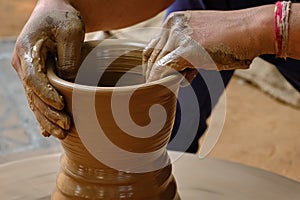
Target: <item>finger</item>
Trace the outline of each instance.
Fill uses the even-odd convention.
[[[151,71],[150,67],[152,66],[148,66],[148,62],[151,55],[152,54],[155,47],[159,41],[160,36],[156,36],[158,37],[153,38],[144,49],[143,52],[142,58],[143,72],[144,76],[147,78],[148,75],[147,72]]]
[[[157,60],[157,57],[160,53],[164,47],[167,42],[169,38],[169,29],[164,28],[162,31],[162,35],[161,33],[156,44],[154,47],[150,56],[147,63],[146,78],[148,78],[150,71],[151,71],[154,64]]]
[[[172,60],[176,59],[169,56],[173,55],[172,56],[178,57],[180,56],[179,51],[185,49],[185,44],[187,40],[188,40],[186,35],[175,28],[176,29],[169,29],[167,32],[170,34],[163,38],[167,38],[162,42],[161,42],[155,47],[159,49],[159,50],[155,52],[155,50],[152,54],[149,60],[150,62],[151,63],[147,65],[150,66],[148,65],[152,66],[148,68],[148,73],[147,71],[148,76],[146,77],[149,77],[150,72],[155,64],[157,62],[167,55],[168,55],[168,59]],[[169,54],[169,53],[175,51],[173,50],[178,49],[173,53],[177,52],[178,55],[173,54]],[[153,60],[153,61],[150,60],[154,59]]]
[[[164,63],[161,59],[154,64],[152,69],[147,80],[147,82],[150,82],[158,80],[167,76],[168,75],[175,73],[177,72],[171,67],[175,67],[173,66],[178,65],[175,61],[175,63],[169,62],[171,63]]]
[[[154,81],[162,78],[170,74],[175,73],[177,72],[175,71],[182,71],[187,68],[192,68],[192,66],[190,63],[180,56],[181,54],[181,47],[179,46],[173,51],[169,53],[164,56],[153,65],[153,68],[149,74],[149,76],[147,80],[147,82]]]
[[[52,135],[46,131],[41,127],[41,132],[44,137],[50,137]]]
[[[226,70],[243,69],[248,69],[252,62],[251,60],[238,60],[227,64],[217,64],[218,69],[221,70]]]
[[[172,29],[171,31],[170,29],[170,33],[168,37],[168,38],[163,45],[161,50],[157,56],[156,54],[156,58],[155,62],[159,60],[169,53],[173,51],[177,48],[181,46],[180,45],[179,39],[184,40],[186,39],[184,35],[180,33],[179,34],[177,30]],[[178,51],[177,49],[176,51]]]
[[[17,52],[18,50],[17,51],[18,47],[16,42],[16,45],[14,49],[13,55],[11,59],[11,64],[17,73],[20,79],[22,80],[23,78],[22,74],[23,74],[22,72],[20,59]]]
[[[23,84],[32,89],[32,90],[42,101],[60,111],[64,106],[63,98],[58,93],[50,84],[47,77],[45,73],[45,62],[48,46],[52,46],[50,44],[51,42],[47,39],[43,38],[38,40],[32,45],[34,47],[28,49],[25,53],[23,53],[21,59],[20,57],[22,72],[22,78]]]
[[[74,80],[78,69],[80,67],[81,57],[81,48],[83,44],[85,31],[83,23],[79,14],[75,13],[70,13],[63,16],[66,19],[62,25],[61,29],[56,38],[57,46],[58,61],[57,72],[60,77],[67,80]]]
[[[157,37],[150,41],[150,42],[146,48],[145,49],[143,53],[143,64],[146,65],[145,73],[144,73],[147,80],[150,70],[151,72],[152,67],[152,63],[155,62],[150,59],[153,59],[153,54],[155,54],[154,50],[155,51],[157,51],[156,47],[160,40],[160,36],[157,36]]]
[[[37,72],[34,70],[29,69],[34,67],[30,66],[24,74],[24,79],[23,77],[24,84],[31,88],[34,93],[43,101],[47,104],[53,107],[58,110],[62,110],[64,106],[63,96],[59,95],[55,88],[52,87],[48,80],[48,79],[44,73],[41,72]]]
[[[162,62],[162,60],[161,59],[167,55],[168,55],[169,53],[168,60],[169,58],[171,62],[174,58],[171,58],[170,55],[176,55],[174,54],[169,54],[171,52],[176,48],[178,42],[177,41],[178,35],[177,37],[176,31],[172,30],[170,33],[170,35],[166,41],[166,42],[162,49],[156,52],[157,53],[156,55],[154,51],[152,56],[155,57],[156,60],[154,61],[149,61],[155,63],[151,63],[149,68],[149,64],[148,67],[147,75],[148,79],[153,68],[162,67],[158,62]],[[162,73],[163,68],[161,68],[160,73]],[[151,79],[155,79],[153,75]],[[158,77],[155,78],[156,80]],[[152,60],[152,57],[151,58]]]
[[[198,70],[196,69],[186,68],[188,69],[186,69],[180,73],[182,73],[182,74],[185,78],[182,80],[181,85],[183,87],[190,85],[194,79],[197,75],[198,74]]]
[[[150,57],[153,52],[154,49],[158,42],[159,42],[160,36],[158,36],[154,38],[147,44],[148,45],[144,48],[143,53],[143,63],[147,63]]]
[[[58,126],[54,124],[50,121],[37,109],[33,109],[33,111],[35,115],[37,120],[42,128],[43,132],[43,134],[49,133],[53,136],[59,139],[63,139],[65,138],[67,134]]]
[[[32,109],[35,109],[32,99],[33,92],[30,88],[25,85],[24,84],[25,92],[29,106],[32,111],[34,110]]]
[[[65,112],[56,110],[46,104],[38,97],[34,94],[30,96],[32,97],[31,98],[32,102],[36,107],[46,118],[60,127],[66,130],[68,130],[70,127],[70,118]]]
[[[27,85],[24,85],[25,89],[25,91],[29,105],[41,127],[42,133],[45,137],[49,137],[50,135],[48,134],[50,134],[60,139],[64,139],[66,137],[66,133],[58,126],[54,124],[53,124],[44,116],[42,114],[36,106],[35,104],[37,99],[35,98],[38,98],[33,92]],[[42,102],[41,100],[38,101]]]

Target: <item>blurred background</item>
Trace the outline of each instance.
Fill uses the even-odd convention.
[[[221,137],[210,156],[245,164],[263,169],[300,181],[300,127],[299,123],[300,117],[300,94],[290,86],[275,69],[273,66],[260,59],[255,59],[250,70],[237,70],[226,91],[226,118]],[[26,100],[22,85],[11,65],[10,61],[16,38],[29,17],[37,0],[12,0],[8,1],[0,0],[0,115],[0,164],[33,156],[43,155],[61,151],[58,141],[52,137],[48,138],[41,136],[39,128]],[[153,19],[135,26],[136,27],[159,26],[163,16],[163,12]],[[113,30],[112,34],[118,34],[121,30]],[[210,127],[218,126],[218,120]],[[97,34],[92,34],[91,38],[97,38]]]

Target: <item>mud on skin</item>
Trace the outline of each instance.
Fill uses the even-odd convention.
[[[49,64],[54,64],[53,60],[57,61],[56,68],[58,74],[68,80],[72,79],[80,64],[80,54],[85,32],[84,25],[78,12],[74,9],[69,11],[60,11],[34,12],[23,29],[16,43],[15,52],[12,63],[23,83],[24,87],[30,107],[34,113],[41,127],[42,134],[47,137],[51,135],[63,140],[67,135],[67,131],[70,127],[71,121],[70,117],[64,110],[64,102],[63,98],[49,82],[45,74]],[[49,63],[49,58],[53,59]]]
[[[174,73],[173,69],[177,71],[183,71],[187,68],[202,68],[212,70],[226,70],[240,68],[244,69],[249,67],[253,59],[246,59],[248,55],[245,55],[245,59],[240,56],[235,54],[232,48],[239,48],[232,45],[232,47],[227,45],[218,43],[213,46],[206,47],[201,45],[194,37],[199,33],[195,32],[199,30],[191,25],[191,20],[195,13],[187,11],[185,12],[176,12],[170,15],[163,26],[163,28],[159,35],[150,42],[144,51],[144,63],[147,64],[146,76],[149,81],[153,81],[161,78],[171,73]],[[213,64],[209,58],[208,53],[215,63],[216,63],[217,67]],[[189,76],[187,72],[186,75],[189,79],[194,76]]]

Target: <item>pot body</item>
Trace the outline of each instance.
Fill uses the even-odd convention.
[[[57,183],[52,195],[52,200],[97,199],[178,199],[176,183],[172,173],[172,166],[166,148],[171,132],[175,116],[177,95],[181,79],[178,75],[173,75],[152,83],[145,83],[143,74],[142,57],[143,44],[124,40],[108,40],[102,44],[94,43],[86,43],[82,53],[85,58],[82,66],[87,69],[79,69],[75,83],[68,82],[56,76],[53,69],[48,70],[48,77],[51,83],[64,97],[67,112],[73,117],[73,124],[67,137],[61,141],[64,151],[61,160],[61,166],[57,178]]]

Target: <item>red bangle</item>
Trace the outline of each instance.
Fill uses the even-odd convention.
[[[282,15],[282,6],[281,2],[277,1],[275,5],[274,16],[274,23],[275,41],[275,51],[277,56],[279,56],[281,55],[282,45],[282,40],[280,27]]]
[[[274,22],[275,42],[275,52],[277,57],[287,58],[288,38],[288,25],[289,15],[291,3],[290,1],[279,1],[275,3],[274,18]]]

